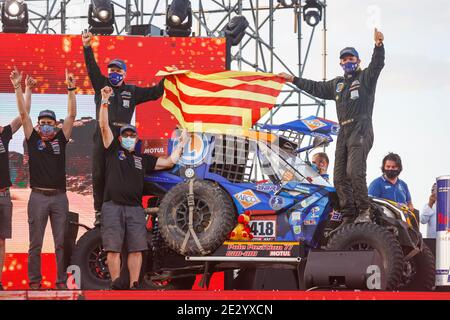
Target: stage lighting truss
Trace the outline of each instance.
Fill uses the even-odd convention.
[[[114,31],[115,16],[114,13],[114,6],[112,2],[108,0],[92,0],[92,2],[89,6],[88,19],[89,26],[89,31],[94,34],[107,35],[111,35]]]
[[[306,2],[303,8],[303,18],[304,20],[309,26],[314,27],[321,21],[322,17],[322,5],[316,0],[306,0]]]
[[[192,23],[192,13],[191,2],[188,0],[173,0],[171,4],[168,7],[166,17],[166,33],[170,36],[187,37],[191,35]]]
[[[6,0],[3,4],[1,10],[2,20],[3,26],[2,30],[6,33],[26,33],[28,30],[28,24],[29,20],[27,4],[22,0]]]

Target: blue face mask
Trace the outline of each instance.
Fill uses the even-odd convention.
[[[135,148],[136,140],[136,138],[130,137],[125,137],[127,138],[122,137],[122,139],[121,144],[124,149],[131,151]]]
[[[340,66],[343,68],[343,69],[345,73],[352,73],[356,71],[359,65],[357,62],[348,62]]]
[[[311,165],[312,169],[313,169],[318,172],[319,172],[319,169],[316,164],[312,163]]]
[[[40,125],[39,128],[39,132],[42,138],[46,140],[51,140],[56,134],[56,128],[53,126],[46,124],[44,125]]]
[[[111,72],[110,74],[109,72],[108,78],[110,82],[113,86],[115,86],[119,85],[120,82],[123,81],[124,77],[122,74],[115,72]]]

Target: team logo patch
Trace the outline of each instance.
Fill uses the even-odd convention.
[[[60,140],[56,139],[50,142],[50,143],[52,147],[53,151],[53,152],[55,155],[59,155],[60,153],[60,148],[59,141]]]
[[[4,146],[1,137],[0,140],[0,153],[5,153],[6,151],[5,147]]]
[[[126,109],[130,108],[130,100],[127,99],[123,99],[123,105],[122,103],[123,108],[128,108]]]
[[[279,196],[275,196],[270,198],[269,203],[270,207],[274,210],[278,210],[282,209],[285,203],[285,201],[283,197]]]
[[[333,221],[341,221],[342,219],[342,217],[341,213],[337,212],[333,212],[330,220]]]
[[[327,124],[323,122],[318,119],[306,120],[306,119],[301,121],[312,131],[314,131],[318,129],[326,126]]]
[[[137,169],[142,170],[142,159],[141,157],[133,156],[134,158],[134,162],[136,170]]]
[[[344,86],[344,83],[343,82],[339,82],[338,84],[337,82],[336,88],[336,92],[339,93],[343,90]]]
[[[316,206],[312,208],[310,212],[311,214],[311,218],[317,218],[319,217],[320,207]]]
[[[234,196],[244,209],[246,209],[255,205],[261,202],[261,200],[256,196],[252,190],[248,189],[241,192],[234,195]]]
[[[313,219],[309,219],[311,220],[306,220],[302,223],[305,225],[317,225],[317,220]]]
[[[40,140],[38,140],[37,143],[37,148],[39,151],[43,151],[46,147],[46,145],[44,141]]]
[[[118,153],[118,159],[120,160],[124,160],[126,159],[126,155],[124,151],[123,150],[119,150]]]
[[[256,189],[257,191],[266,192],[276,192],[280,190],[281,188],[280,186],[270,183],[262,183],[256,185]]]

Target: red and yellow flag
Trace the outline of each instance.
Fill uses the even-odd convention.
[[[160,71],[157,75],[166,77],[164,95],[162,101],[162,106],[174,115],[182,127],[192,131],[212,132],[219,133],[241,132],[251,127],[274,106],[285,80],[273,74],[256,72],[236,71],[204,72],[198,72],[187,70],[179,70],[169,67],[164,71]]]

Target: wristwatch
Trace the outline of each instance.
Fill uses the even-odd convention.
[[[109,105],[109,100],[106,100],[102,99],[101,102],[102,105],[106,104]]]

